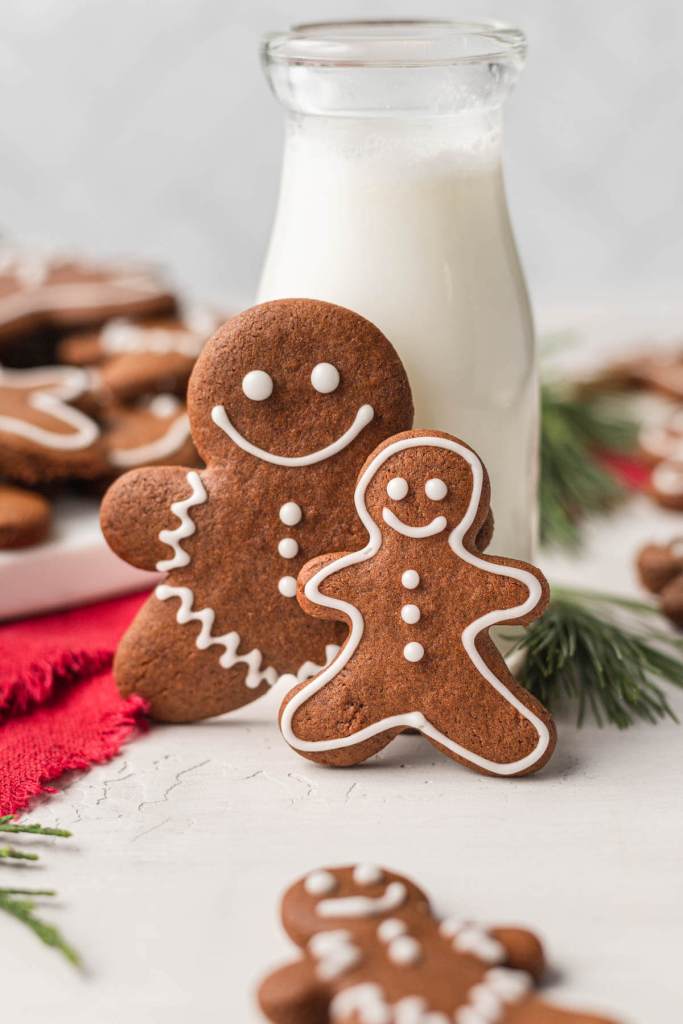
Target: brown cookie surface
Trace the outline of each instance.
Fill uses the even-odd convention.
[[[0,473],[9,478],[30,484],[75,477],[90,479],[106,472],[107,464],[100,428],[94,419],[78,407],[87,396],[90,385],[89,375],[81,369],[58,366],[47,366],[26,370],[10,370],[0,367]]]
[[[333,1021],[345,1024],[586,1024],[608,1024],[604,1018],[555,1008],[539,998],[533,990],[544,972],[544,954],[540,942],[530,931],[510,926],[487,928],[455,918],[437,920],[423,891],[405,877],[371,864],[316,869],[290,887],[282,900],[282,922],[287,933],[301,949],[300,959],[269,975],[259,987],[258,1000],[267,1018],[275,1024],[328,1024]]]
[[[676,627],[683,628],[683,538],[678,537],[666,544],[649,544],[644,546],[638,554],[636,562],[637,571],[644,586],[650,591],[658,596],[661,611]]]
[[[99,324],[115,316],[145,316],[172,313],[176,304],[175,298],[148,267],[98,264],[57,257],[50,258],[14,250],[5,250],[0,253],[0,344],[7,344],[17,338],[48,328],[66,329]]]
[[[42,542],[49,533],[52,516],[50,503],[41,494],[5,484],[0,484],[0,549],[28,547]]]
[[[205,346],[189,381],[188,408],[193,439],[208,468],[197,472],[145,470],[127,474],[110,489],[102,508],[102,528],[114,551],[134,564],[170,573],[141,612],[121,644],[116,661],[117,682],[123,692],[140,692],[150,701],[153,716],[166,720],[191,720],[228,711],[263,695],[283,672],[304,678],[326,663],[346,634],[344,625],[306,617],[296,602],[296,575],[303,564],[341,536],[346,544],[360,543],[362,532],[353,511],[353,480],[366,457],[381,439],[412,422],[412,402],[406,374],[391,344],[370,322],[352,312],[324,302],[294,299],[262,304],[228,321]]]
[[[292,688],[283,701],[279,719],[285,740],[304,757],[332,765],[357,764],[383,748],[401,731],[415,728],[446,755],[483,773],[510,777],[536,771],[544,765],[555,748],[555,729],[549,712],[514,680],[488,633],[492,626],[528,623],[540,615],[548,602],[549,588],[538,568],[509,559],[482,556],[478,541],[489,515],[490,488],[486,471],[475,452],[459,440],[441,432],[411,431],[387,439],[372,453],[359,475],[354,501],[364,529],[364,548],[322,556],[306,565],[299,576],[299,600],[305,611],[318,618],[344,621],[350,628],[350,636],[333,662],[314,678]]]

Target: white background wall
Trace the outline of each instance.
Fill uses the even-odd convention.
[[[3,0],[0,9],[0,94],[3,99],[0,138],[0,228],[7,233],[84,246],[97,252],[133,252],[165,262],[179,279],[203,296],[248,303],[253,294],[275,203],[281,148],[281,113],[265,84],[257,54],[260,33],[301,20],[374,15],[499,16],[524,27],[530,36],[530,64],[510,105],[507,149],[510,202],[536,303],[678,295],[683,267],[683,6],[675,0],[472,0],[465,5],[435,0],[425,6],[417,0],[337,0],[153,0]]]

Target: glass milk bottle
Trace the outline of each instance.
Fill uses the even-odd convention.
[[[532,321],[524,279],[509,222],[501,166],[502,106],[525,60],[525,36],[499,24],[410,21],[313,24],[265,39],[263,57],[272,88],[287,111],[286,141],[279,204],[260,287],[259,300],[297,296],[330,300],[362,313],[382,329],[403,358],[414,391],[416,427],[443,429],[469,442],[481,454],[490,472],[496,529],[491,551],[528,560],[532,554],[536,530],[538,394]]]

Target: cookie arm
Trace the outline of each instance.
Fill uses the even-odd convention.
[[[145,570],[155,570],[157,563],[173,559],[174,550],[171,544],[162,542],[159,536],[161,531],[177,531],[182,522],[181,516],[171,508],[172,503],[199,504],[206,500],[206,492],[198,473],[181,467],[146,467],[128,472],[115,481],[105,494],[100,511],[100,524],[107,543],[118,556],[132,565]],[[186,522],[191,525],[192,507],[185,510]],[[189,537],[194,530],[188,528],[183,534]]]
[[[301,960],[283,967],[266,977],[259,987],[257,996],[260,1007],[267,1019],[275,1024],[299,1024],[304,1021],[308,1024],[327,1024],[329,999],[316,976],[312,964],[306,960]]]
[[[488,556],[481,556],[486,563],[498,565],[511,570],[517,570],[534,577],[540,586],[540,595],[532,608],[524,614],[500,620],[498,625],[526,625],[540,617],[547,607],[550,597],[550,587],[547,580],[541,570],[535,566],[525,562],[502,557]],[[525,603],[530,595],[530,588],[528,583],[521,580],[510,574],[504,573],[497,575],[496,592],[502,598],[499,607],[513,609]]]
[[[490,929],[491,935],[502,944],[506,952],[506,966],[529,973],[537,983],[540,980],[545,970],[545,956],[541,942],[533,933],[521,928],[506,926],[501,926]]]
[[[322,605],[308,598],[305,592],[306,585],[313,577],[327,566],[349,553],[343,552],[338,552],[318,556],[305,563],[299,573],[297,581],[297,598],[301,607],[305,612],[313,617],[338,621],[348,621],[347,617],[339,610]],[[353,573],[355,566],[346,566],[326,577],[320,584],[320,591],[326,596],[341,600],[348,599],[349,592],[348,583],[349,576]]]

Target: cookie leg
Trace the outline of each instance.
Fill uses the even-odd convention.
[[[616,1022],[600,1016],[556,1007],[534,997],[517,1006],[509,1008],[505,1018],[505,1024],[616,1024]]]
[[[143,607],[120,643],[114,662],[114,671],[117,685],[123,696],[136,692],[149,702],[151,716],[157,720],[169,722],[190,722],[231,711],[260,697],[269,691],[268,681],[252,687],[246,684],[247,667],[243,662],[227,668],[220,664],[222,649],[216,645],[203,650],[196,646],[199,624],[192,622],[180,626],[176,620],[177,603],[173,601],[162,602],[152,595]]]

